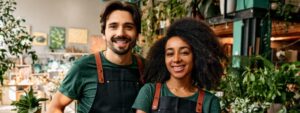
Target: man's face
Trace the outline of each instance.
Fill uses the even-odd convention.
[[[131,50],[135,45],[137,37],[137,29],[134,23],[132,16],[129,12],[121,10],[115,10],[108,16],[106,24],[104,38],[105,36],[107,46],[108,48],[106,49],[109,49],[116,53],[116,54],[123,55],[131,51]]]

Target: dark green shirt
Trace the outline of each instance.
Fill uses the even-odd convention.
[[[88,113],[93,103],[96,93],[98,80],[97,73],[95,57],[92,53],[92,55],[84,56],[79,59],[79,60],[75,61],[73,65],[67,74],[62,83],[59,89],[60,92],[71,99],[78,100],[78,105],[77,109],[78,113]],[[123,66],[114,64],[110,62],[104,57],[102,52],[101,51],[101,55],[102,65],[104,70],[108,68],[119,68],[117,69],[123,68],[127,68],[125,69],[131,68],[136,69],[138,68],[137,64],[137,60],[136,57],[132,57],[134,62],[130,65]]]
[[[151,112],[152,102],[154,97],[155,89],[155,84],[153,83],[146,83],[141,89],[134,103],[132,108],[141,110],[147,113],[149,113]],[[203,106],[203,113],[220,113],[220,106],[219,99],[214,95],[209,92],[205,91],[204,101]],[[176,97],[167,87],[165,83],[164,83],[161,88],[161,92],[160,96],[169,96]],[[199,93],[198,92],[193,95],[188,97],[185,98],[187,99],[196,102],[197,102],[198,97]]]

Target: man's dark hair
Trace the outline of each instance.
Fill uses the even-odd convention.
[[[168,40],[172,37],[177,36],[186,42],[191,46],[194,57],[193,62],[194,64],[191,75],[194,82],[198,87],[203,88],[209,89],[214,88],[219,85],[220,80],[223,73],[223,66],[221,61],[227,61],[226,55],[225,55],[221,46],[216,36],[213,32],[208,25],[201,21],[190,18],[186,18],[174,22],[169,28],[165,37],[161,39],[154,43],[150,50],[146,59],[145,74],[145,78],[146,82],[166,82],[170,78],[170,74],[166,67],[165,60],[165,47]]]
[[[128,2],[116,1],[112,1],[114,2],[109,3],[106,8],[105,8],[103,13],[102,13],[100,17],[101,17],[100,21],[101,25],[101,33],[105,34],[105,30],[107,19],[113,11],[118,10],[126,11],[130,13],[132,15],[134,23],[136,27],[137,31],[137,33],[140,33],[141,31],[141,15],[139,10],[136,5]],[[120,19],[122,19],[121,17]]]

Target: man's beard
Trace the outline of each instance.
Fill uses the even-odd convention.
[[[124,55],[128,53],[128,52],[132,52],[130,50],[134,47],[136,43],[136,39],[129,38],[124,36],[114,36],[116,37],[112,37],[108,45],[111,50],[115,53],[119,55]],[[113,43],[116,43],[118,41],[127,41],[125,42],[130,44],[129,45],[126,49],[126,47],[124,48],[118,48],[114,46],[113,47]]]

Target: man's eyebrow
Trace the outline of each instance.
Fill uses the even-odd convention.
[[[125,25],[133,25],[134,27],[134,23],[128,22],[126,22]]]
[[[117,25],[119,23],[115,22],[111,22],[113,23],[108,23],[108,25]]]

